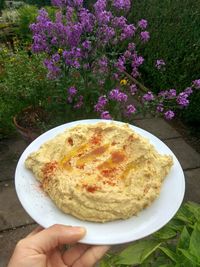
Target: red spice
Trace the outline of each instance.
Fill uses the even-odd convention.
[[[68,139],[68,143],[72,146],[73,146],[73,140],[70,136]]]
[[[122,162],[125,158],[125,156],[124,152],[118,151],[114,151],[116,152],[113,152],[111,156],[112,156],[112,160],[114,163],[118,163]]]
[[[91,143],[95,145],[100,144],[101,140],[101,136],[99,135],[94,135],[91,140]]]
[[[103,169],[101,172],[102,175],[106,177],[110,177],[114,176],[117,169],[116,168],[112,168],[110,169]]]
[[[108,184],[112,186],[116,185],[116,182],[115,182],[111,180],[107,180],[103,181],[104,184]]]
[[[83,187],[89,192],[94,193],[96,191],[100,189],[100,187],[96,185],[90,185],[84,184]]]
[[[47,178],[54,173],[54,172],[57,168],[58,164],[56,161],[51,161],[53,162],[49,162],[45,164],[42,170],[44,177],[44,179]]]

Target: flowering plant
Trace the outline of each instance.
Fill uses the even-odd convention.
[[[200,80],[194,81],[192,87],[188,87],[182,92],[178,94],[175,89],[171,89],[162,91],[157,95],[145,88],[145,92],[138,90],[138,87],[146,88],[135,79],[140,79],[140,73],[139,68],[144,63],[144,59],[137,51],[136,43],[147,43],[151,36],[147,30],[148,24],[147,20],[142,19],[135,24],[129,24],[126,17],[131,7],[131,0],[98,0],[94,5],[92,10],[87,9],[84,5],[83,0],[52,0],[52,4],[58,8],[55,18],[55,20],[51,20],[45,9],[40,10],[36,23],[29,25],[33,33],[33,42],[32,49],[34,53],[46,53],[46,58],[44,64],[48,70],[48,79],[57,80],[57,84],[60,92],[60,98],[65,107],[70,105],[73,109],[84,109],[88,114],[94,111],[104,119],[131,119],[132,115],[145,110],[149,110],[156,115],[161,114],[167,119],[173,119],[176,108],[185,108],[189,103],[189,97],[192,93],[194,88],[200,89]],[[161,59],[157,59],[155,66],[159,71],[164,71],[165,67],[165,62]],[[135,105],[134,99],[139,100],[143,105]]]

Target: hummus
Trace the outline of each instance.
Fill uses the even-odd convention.
[[[81,124],[67,130],[41,146],[38,151],[31,153],[25,161],[25,166],[33,172],[37,179],[41,182],[43,190],[47,193],[56,205],[65,213],[70,214],[83,220],[99,222],[104,222],[119,219],[126,219],[136,214],[143,209],[151,204],[159,194],[163,180],[168,173],[173,163],[172,156],[159,154],[154,147],[149,141],[133,131],[127,124],[106,123],[89,124],[85,125]]]

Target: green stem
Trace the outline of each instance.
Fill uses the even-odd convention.
[[[128,78],[132,81],[137,85],[140,87],[141,91],[145,92],[146,93],[150,90],[142,84],[133,77],[128,73],[125,71],[124,72],[124,73],[127,77]]]

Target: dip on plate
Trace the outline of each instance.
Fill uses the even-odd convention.
[[[94,124],[81,124],[68,129],[42,145],[39,150],[30,154],[25,162],[25,166],[32,171],[35,176],[41,183],[43,189],[50,197],[59,209],[80,219],[95,222],[103,222],[129,218],[136,214],[151,204],[159,195],[163,180],[168,174],[173,163],[172,156],[159,154],[149,140],[136,133],[130,128],[128,124],[122,124],[101,122]]]

